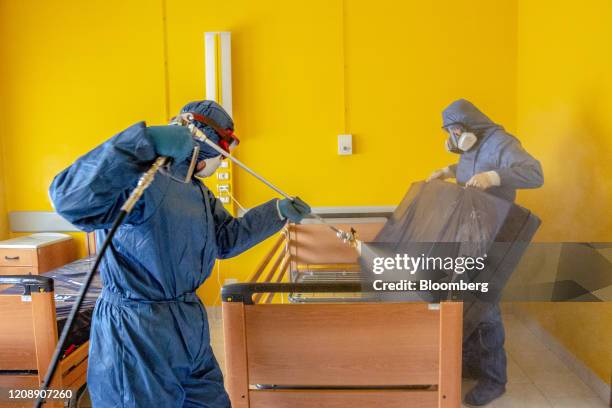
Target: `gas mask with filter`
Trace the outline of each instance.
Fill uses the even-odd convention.
[[[473,132],[469,132],[466,128],[461,125],[449,125],[446,129],[449,134],[445,144],[448,151],[453,153],[460,154],[468,151],[475,145],[478,140],[477,136]]]

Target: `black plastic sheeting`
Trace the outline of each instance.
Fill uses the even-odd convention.
[[[360,260],[364,281],[364,289],[381,301],[425,300],[431,302],[446,300],[464,300],[464,330],[468,337],[491,307],[500,300],[501,292],[540,224],[539,218],[526,209],[515,204],[473,188],[466,188],[449,182],[433,181],[413,183],[396,210],[373,241],[364,243]],[[391,269],[378,274],[373,273],[374,258],[394,258],[397,254],[425,258],[437,258],[484,257],[485,269],[458,273],[454,270],[442,269],[413,270],[409,273],[404,269]],[[389,282],[425,280],[440,283],[459,282],[488,283],[488,292],[428,290],[373,292],[372,284],[375,279]]]
[[[54,279],[54,292],[58,329],[60,334],[81,288],[86,275],[93,265],[96,257],[92,256],[72,262],[41,275]],[[79,346],[87,341],[89,337],[93,309],[102,289],[102,283],[99,274],[96,274],[85,298],[79,314],[78,314],[72,331],[68,339],[64,352],[69,351]],[[14,286],[3,290],[1,294],[18,294],[22,293],[22,288]]]

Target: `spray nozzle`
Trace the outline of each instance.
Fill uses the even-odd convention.
[[[338,238],[352,247],[356,248],[360,243],[360,242],[357,238],[357,233],[355,229],[351,227],[350,232],[349,232],[338,229],[337,233],[336,234]]]

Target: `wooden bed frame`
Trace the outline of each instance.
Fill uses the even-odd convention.
[[[420,302],[392,303],[359,302],[353,303],[273,304],[276,294],[292,292],[352,292],[361,290],[358,284],[337,284],[287,283],[287,270],[332,270],[340,265],[344,268],[356,267],[357,254],[329,233],[325,226],[309,224],[290,227],[279,239],[251,277],[250,283],[229,285],[223,288],[222,305],[225,342],[226,384],[233,407],[238,408],[372,407],[457,408],[461,406],[462,303],[453,302],[430,304]],[[358,230],[366,240],[375,235],[383,224],[360,224]]]
[[[13,407],[20,406],[18,400],[8,400],[8,390],[38,389],[45,375],[58,340],[56,313],[52,279],[40,276],[31,276],[27,285],[30,295],[0,295],[0,372],[0,407]],[[88,358],[88,341],[63,359],[51,387],[53,389],[71,389],[74,395],[85,384]],[[47,401],[46,407],[63,407],[63,401]],[[32,406],[33,400],[23,401],[23,406]]]
[[[0,294],[0,408],[9,407],[31,407],[34,400],[8,400],[8,390],[38,389],[43,380],[58,341],[56,310],[52,279],[46,277],[25,275],[21,278],[30,278],[31,284],[27,286],[30,296]],[[86,382],[89,342],[86,342],[61,361],[60,366],[50,389],[72,390],[74,397]],[[95,254],[95,238],[93,233],[87,235],[88,254]],[[64,402],[56,400],[48,400],[44,407],[64,407]]]
[[[462,303],[444,302],[440,304],[408,303],[255,304],[250,300],[255,292],[308,290],[319,291],[313,284],[282,284],[237,284],[225,286],[223,296],[223,313],[225,344],[226,385],[234,408],[297,408],[318,406],[339,408],[360,407],[433,407],[460,408],[461,371]],[[321,290],[338,292],[344,289],[335,284]],[[272,385],[272,389],[263,389],[257,385]]]

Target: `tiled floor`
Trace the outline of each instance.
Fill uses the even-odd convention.
[[[560,359],[554,354],[532,333],[517,319],[512,315],[505,315],[504,320],[507,334],[506,347],[508,358],[508,376],[507,393],[487,407],[496,408],[605,408],[610,406],[603,401],[572,372],[568,369]],[[212,345],[220,365],[224,369],[223,337],[221,320],[212,318],[210,320]],[[463,388],[464,395],[475,383],[471,381],[463,381]],[[209,313],[213,316],[217,313]]]

